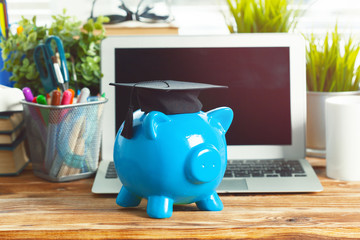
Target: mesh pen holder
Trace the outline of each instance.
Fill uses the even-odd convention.
[[[22,101],[24,112],[27,136],[29,144],[30,157],[35,175],[50,181],[59,182],[70,181],[85,178],[90,176],[97,170],[98,164],[100,146],[103,109],[107,99],[97,101],[59,106],[41,105],[24,101]]]

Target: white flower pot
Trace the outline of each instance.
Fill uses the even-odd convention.
[[[351,95],[360,95],[360,91],[336,92],[317,92],[307,91],[307,123],[306,138],[307,156],[318,157],[324,157],[324,159],[326,155],[325,124],[325,102],[327,98],[338,96]]]

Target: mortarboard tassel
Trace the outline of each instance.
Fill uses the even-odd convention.
[[[133,136],[133,110],[134,108],[133,103],[133,99],[134,95],[135,85],[131,88],[130,98],[129,107],[124,123],[124,127],[121,133],[121,135],[127,139],[131,139]]]

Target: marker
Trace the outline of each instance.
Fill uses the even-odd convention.
[[[29,106],[29,110],[32,117],[32,118],[39,119],[39,121],[34,121],[37,123],[35,124],[39,124],[39,129],[43,129],[43,125],[41,124],[45,123],[43,119],[39,108],[37,107]],[[34,97],[29,87],[25,87],[22,89],[25,99],[25,101],[35,103],[37,103],[37,97]],[[43,134],[44,131],[40,131],[42,141],[44,141],[45,138]]]
[[[72,89],[68,89],[72,94],[72,96],[70,104],[74,103],[73,102],[74,97],[75,95],[75,91]]]
[[[48,109],[44,109],[43,107],[37,107],[38,111],[40,111],[41,116],[43,121],[46,127],[47,126],[48,126],[49,117],[49,113]],[[43,95],[38,95],[36,99],[36,102],[41,105],[48,105],[46,99],[47,98]]]
[[[57,134],[59,130],[59,124],[61,121],[63,112],[56,109],[50,109],[49,116],[49,122],[47,130],[47,146],[45,155],[44,166],[44,171],[49,174],[54,161],[58,158],[56,150],[57,142]],[[51,102],[50,104],[54,106],[60,105],[61,101],[61,92],[57,90],[53,90],[52,93]]]
[[[34,98],[34,97],[30,88],[28,87],[24,87],[22,90],[26,101],[28,102],[32,102]]]
[[[61,95],[60,91],[56,90],[54,90],[52,94],[51,103],[51,105],[60,105],[61,101]]]
[[[50,166],[50,162],[46,167],[48,170],[49,168],[49,175],[55,177],[60,176],[59,173],[60,169],[66,164],[63,162],[63,158],[59,156],[59,153],[57,153],[52,159],[51,164],[51,168]],[[61,101],[61,105],[66,105],[70,104],[72,98],[72,94],[70,90],[67,90],[63,92],[63,95]],[[65,116],[70,116],[65,114],[69,113],[68,112],[68,109],[63,109],[61,112],[60,116],[58,118],[59,122],[63,120]],[[58,150],[61,151],[62,151],[65,146],[66,149],[66,144],[64,145],[58,145]],[[59,93],[61,92],[59,91],[58,91]],[[61,130],[60,133],[61,135]]]
[[[79,97],[78,95],[77,103],[83,103],[87,102],[87,99],[90,95],[90,90],[88,88],[84,87],[81,91]]]
[[[61,105],[66,105],[70,104],[72,98],[72,94],[71,91],[67,90],[65,92],[64,90],[63,96],[61,101]]]
[[[36,99],[36,101],[38,104],[47,105],[47,103],[46,99],[44,95],[38,95]]]
[[[46,95],[46,100],[48,105],[52,104],[51,103],[51,96],[48,92]]]

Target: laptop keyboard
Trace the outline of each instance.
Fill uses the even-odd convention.
[[[105,178],[109,179],[113,178],[117,178],[118,177],[116,172],[115,165],[113,161],[109,162],[109,165],[108,165],[106,173]]]
[[[225,177],[230,178],[236,177],[240,178],[259,177],[266,177],[270,178],[277,177],[306,177],[305,171],[301,165],[300,161],[296,160],[292,160],[276,159],[272,160],[266,159],[268,160],[233,160],[228,163],[224,178]]]
[[[224,178],[225,177],[230,178],[238,177],[238,178],[261,177],[266,177],[270,178],[277,177],[305,177],[307,176],[301,164],[298,160],[293,160],[275,159],[273,160],[233,160],[228,163]],[[117,178],[117,174],[115,168],[114,162],[110,162],[108,166],[105,178]]]

